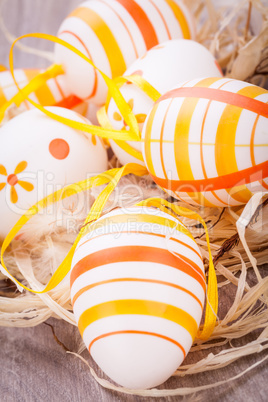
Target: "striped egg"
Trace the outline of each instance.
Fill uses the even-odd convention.
[[[245,82],[227,78],[199,78],[183,84],[166,93],[154,104],[145,122],[142,133],[142,152],[148,170],[156,183],[174,197],[191,203],[208,206],[234,206],[247,203],[254,192],[268,190],[268,183],[267,139],[268,133],[268,91]]]
[[[166,381],[183,361],[195,339],[202,315],[206,286],[204,269],[199,249],[194,239],[182,223],[169,214],[153,208],[135,206],[127,209],[116,209],[91,224],[86,235],[81,239],[75,251],[72,263],[70,280],[72,304],[80,333],[93,358],[100,367],[112,380],[125,387],[144,389],[154,387]]]
[[[149,50],[140,58],[135,61],[125,72],[124,76],[135,74],[139,75],[152,85],[160,94],[163,94],[180,82],[194,79],[198,77],[222,76],[222,72],[218,64],[212,54],[202,45],[192,40],[180,39],[174,39],[156,46]],[[126,83],[120,89],[121,93],[132,109],[136,117],[139,124],[140,132],[142,129],[144,121],[153,104],[153,100],[150,98],[136,86],[130,83]],[[141,143],[137,142],[123,143],[124,150],[120,142],[110,141],[112,149],[122,165],[130,162],[139,163],[143,163],[143,159],[141,151]],[[125,128],[125,122],[118,109],[113,99],[110,100],[107,112],[109,120],[114,128],[118,130]],[[133,148],[140,153],[136,157],[133,153]]]
[[[101,69],[105,74],[112,78],[122,75],[129,65],[136,59],[141,56],[150,48],[162,42],[175,38],[192,38],[194,34],[194,25],[192,17],[188,10],[181,1],[169,0],[92,0],[84,2],[65,19],[60,27],[58,36],[74,46],[91,59],[97,67]],[[63,46],[56,45],[55,52],[56,61],[64,67],[67,81],[72,93],[83,99],[87,98],[99,105],[104,103],[107,95],[107,87],[101,76],[86,62]]]

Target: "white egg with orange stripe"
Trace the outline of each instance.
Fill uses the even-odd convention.
[[[135,59],[141,56],[150,48],[162,42],[175,38],[193,38],[195,29],[193,19],[188,9],[181,1],[166,0],[91,0],[84,2],[65,19],[60,27],[58,37],[74,46],[92,60],[94,64],[107,75],[112,78],[122,75]],[[99,105],[105,102],[107,88],[100,74],[79,57],[61,45],[56,45],[55,52],[56,62],[63,65],[68,86],[75,95],[82,99],[86,98]]]
[[[163,43],[154,47],[146,52],[143,56],[135,61],[125,72],[123,76],[139,75],[161,94],[163,94],[180,82],[194,79],[198,77],[222,77],[222,72],[217,62],[211,53],[202,45],[192,40],[180,39],[175,39]],[[153,100],[137,86],[129,82],[121,86],[120,90],[125,99],[129,104],[138,121],[141,132],[146,116],[153,105]],[[143,163],[143,159],[141,151],[141,143],[137,142],[127,143],[117,142],[111,141],[112,148],[122,165],[130,162],[139,163]],[[116,105],[113,99],[111,99],[107,109],[108,118],[113,128],[119,130],[125,128],[125,122]]]
[[[214,78],[194,79],[180,85],[163,95],[154,105],[148,115],[142,131],[142,147],[143,157],[149,172],[156,183],[173,196],[186,202],[209,206],[219,206],[224,207],[245,204],[256,191],[268,191],[268,91],[264,89],[245,82],[227,78]]]
[[[195,339],[202,315],[206,286],[203,263],[198,246],[188,230],[179,220],[165,212],[149,207],[134,206],[127,209],[116,209],[89,225],[87,233],[78,244],[73,257],[70,280],[72,304],[80,333],[93,358],[103,371],[113,380],[119,384],[129,388],[148,388],[156,386],[166,381],[183,361]]]
[[[66,126],[48,117],[38,110],[26,111],[15,117],[0,128],[0,238],[5,237],[20,217],[34,204],[55,191],[62,189],[66,186],[86,179],[90,176],[106,171],[108,165],[107,153],[100,139],[90,135]],[[80,122],[90,122],[72,110],[56,107],[47,107],[49,111],[61,116]],[[53,220],[54,214],[50,211]],[[71,201],[76,206],[76,201]],[[65,209],[69,207],[67,202]],[[46,210],[46,214],[50,213]]]

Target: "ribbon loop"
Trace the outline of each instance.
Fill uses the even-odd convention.
[[[55,120],[75,129],[90,133],[90,134],[97,135],[103,138],[128,141],[140,141],[139,127],[135,116],[119,90],[117,84],[110,78],[94,65],[92,61],[80,51],[67,42],[52,35],[37,33],[33,33],[18,37],[13,43],[11,47],[9,56],[10,70],[11,73],[19,92],[17,95],[16,102],[21,102],[22,100],[26,100],[46,115]],[[109,94],[113,98],[130,129],[131,130],[122,130],[120,131],[109,128],[104,128],[84,123],[74,121],[63,117],[49,111],[42,106],[32,100],[28,97],[29,93],[35,90],[37,83],[40,85],[40,78],[47,80],[54,71],[63,73],[63,70],[61,66],[56,67],[52,66],[46,71],[37,77],[35,77],[23,90],[19,87],[14,75],[13,48],[19,40],[30,37],[38,38],[54,42],[65,47],[79,56],[88,63],[101,74],[108,88]],[[5,110],[15,101],[13,100],[6,103],[0,110],[0,121],[3,119]]]

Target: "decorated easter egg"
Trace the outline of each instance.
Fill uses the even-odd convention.
[[[156,386],[167,380],[181,364],[195,339],[202,315],[206,285],[203,264],[198,246],[186,227],[175,218],[155,208],[134,206],[127,209],[117,209],[100,218],[89,226],[87,233],[79,242],[73,257],[70,280],[72,303],[79,330],[87,347],[97,364],[113,380],[124,387],[144,389]]]
[[[141,56],[150,48],[162,42],[175,38],[184,38],[188,39],[194,37],[194,26],[191,14],[182,2],[171,0],[106,0],[102,1],[92,0],[84,2],[65,19],[60,27],[58,37],[74,46],[92,60],[96,66],[102,70],[105,74],[112,78],[122,75],[127,68],[134,60]],[[56,62],[64,66],[66,81],[72,93],[83,99],[87,98],[99,105],[105,102],[107,87],[99,73],[95,70],[85,61],[61,45],[56,45],[55,52]]]
[[[180,82],[190,80],[199,77],[222,76],[221,70],[217,62],[211,53],[202,45],[192,40],[180,39],[174,39],[153,47],[131,65],[123,75],[127,76],[135,74],[142,76],[148,82],[161,94],[166,92]],[[149,111],[153,105],[153,100],[146,95],[141,89],[129,82],[125,84],[120,88],[121,92],[136,116],[141,131],[145,119]],[[137,142],[127,143],[123,143],[111,141],[112,148],[119,160],[123,165],[129,162],[141,163],[143,160],[141,150],[141,143]],[[125,123],[113,99],[110,100],[107,112],[109,120],[113,127],[119,130],[125,127]]]
[[[191,203],[208,206],[233,206],[247,203],[255,191],[267,191],[268,187],[267,135],[268,131],[268,91],[245,82],[227,78],[207,78],[193,80],[180,85],[163,95],[154,105],[148,115],[142,131],[142,152],[148,170],[156,183],[173,196]]]
[[[0,238],[4,237],[27,209],[43,198],[66,185],[80,181],[107,169],[107,153],[99,139],[66,126],[48,117],[36,109],[21,113],[0,128]],[[85,118],[70,110],[56,107],[48,107],[47,109],[54,113],[79,122],[89,122]]]

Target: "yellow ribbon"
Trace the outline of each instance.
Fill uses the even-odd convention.
[[[135,158],[143,162],[143,157],[141,152],[137,150],[125,141],[115,140],[113,141],[121,148],[129,154]],[[113,127],[111,124],[109,119],[107,113],[105,106],[102,106],[97,112],[97,118],[100,124],[103,128],[108,128],[112,129]]]
[[[130,82],[139,88],[148,96],[155,102],[157,100],[158,100],[161,95],[152,85],[141,76],[136,74],[133,74],[133,75],[121,77],[126,81],[124,82]]]
[[[202,340],[206,340],[209,338],[213,331],[216,323],[218,307],[218,298],[217,279],[212,256],[210,245],[209,237],[207,227],[205,222],[200,215],[187,208],[176,205],[169,202],[163,199],[159,198],[150,198],[136,205],[143,206],[153,206],[162,209],[162,211],[165,206],[165,212],[167,212],[166,208],[168,208],[176,214],[185,217],[199,221],[204,227],[208,250],[209,256],[209,269],[208,273],[207,296],[207,301],[206,306],[205,319],[204,324],[202,330],[199,330],[197,338]]]
[[[117,77],[114,81],[118,88],[119,89],[125,82],[130,82],[139,88],[149,97],[155,102],[161,95],[149,82],[139,75],[133,74],[134,75],[127,76]],[[104,128],[108,129],[112,129],[113,127],[109,120],[107,112],[111,97],[109,93],[105,105],[98,110],[97,114],[97,118],[100,125]],[[122,141],[118,140],[113,140],[117,145],[127,153],[137,159],[143,162],[143,157],[141,152],[136,149],[126,142],[126,140]]]
[[[14,281],[28,291],[36,293],[44,293],[49,291],[56,287],[69,272],[73,255],[76,247],[80,239],[86,232],[87,226],[91,221],[99,218],[110,195],[118,183],[121,177],[133,172],[136,176],[142,176],[148,173],[145,167],[135,164],[127,164],[121,168],[111,169],[99,175],[83,181],[65,187],[64,191],[61,189],[51,194],[31,207],[18,221],[7,235],[2,246],[1,253],[1,263],[3,267]],[[18,281],[17,279],[10,274],[4,262],[4,254],[10,244],[24,225],[35,215],[40,211],[50,205],[66,198],[72,195],[88,190],[94,186],[100,186],[109,183],[100,194],[95,201],[75,241],[63,262],[60,265],[49,281],[45,288],[41,291],[32,290]]]
[[[9,57],[10,71],[20,94],[18,97],[19,101],[21,98],[26,99],[34,106],[49,117],[72,128],[93,134],[103,138],[108,138],[117,140],[132,141],[139,141],[140,139],[138,123],[130,107],[124,99],[115,82],[106,75],[99,69],[98,69],[90,59],[72,45],[65,41],[52,35],[37,33],[22,35],[14,41],[11,47]],[[72,120],[58,115],[46,109],[41,105],[28,98],[29,91],[35,91],[35,84],[31,84],[35,79],[39,80],[40,75],[34,78],[27,86],[24,90],[20,89],[14,75],[13,53],[13,49],[17,41],[29,37],[33,37],[47,40],[62,45],[79,56],[88,63],[101,74],[108,88],[110,96],[113,98],[122,115],[125,116],[125,120],[130,129],[131,130],[122,130],[120,131],[108,128],[104,128]],[[0,121],[2,120],[5,110],[13,102],[9,101],[0,110]],[[48,71],[56,72],[57,68],[61,70],[56,73],[63,72],[62,67],[58,66],[58,67],[53,66]]]
[[[60,65],[55,64],[50,67],[44,72],[40,73],[36,76],[22,89],[19,88],[14,76],[14,72],[12,69],[11,73],[16,85],[19,90],[20,91],[16,94],[0,108],[0,122],[1,122],[8,107],[14,103],[17,107],[26,99],[28,99],[28,95],[35,91],[39,88],[43,86],[49,79],[54,78],[59,75],[65,73]]]

